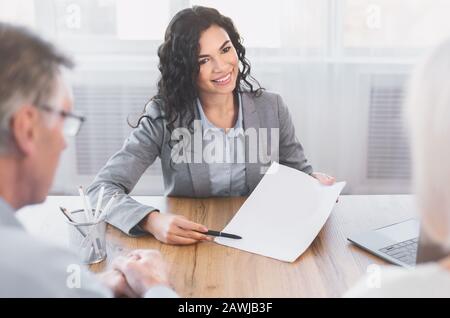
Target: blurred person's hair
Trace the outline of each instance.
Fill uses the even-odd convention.
[[[444,247],[450,247],[450,38],[430,54],[428,58],[416,68],[410,80],[408,96],[405,104],[405,108],[410,130],[411,140],[415,192],[424,230],[428,238]]]
[[[74,64],[69,58],[58,52],[54,46],[40,38],[36,35],[24,28],[0,22],[0,154],[10,150],[11,146],[10,125],[10,121],[15,112],[23,105],[28,104],[36,106],[44,104],[56,93],[57,87],[57,80],[59,76],[61,67],[72,68]]]

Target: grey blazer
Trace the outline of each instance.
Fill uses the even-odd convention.
[[[149,213],[157,208],[143,205],[132,199],[129,195],[144,172],[154,162],[157,157],[161,158],[165,192],[169,196],[194,197],[211,197],[211,186],[209,176],[209,167],[207,163],[170,163],[173,145],[169,145],[171,136],[163,120],[143,120],[137,128],[133,130],[120,151],[113,155],[101,170],[88,190],[89,197],[96,199],[100,186],[105,185],[105,196],[109,197],[116,192],[120,193],[117,203],[110,211],[108,215],[108,222],[129,235],[136,236],[147,234],[138,225]],[[270,161],[277,161],[281,164],[294,168],[309,174],[313,171],[304,154],[302,146],[296,138],[294,126],[288,109],[279,95],[267,92],[263,92],[260,96],[256,97],[249,93],[242,93],[243,122],[245,131],[249,128],[265,128],[269,130],[268,141],[259,144],[266,153],[270,152]],[[249,156],[257,146],[246,141],[245,155],[246,159],[245,168],[247,188],[252,192],[263,177],[263,170],[272,164],[266,160],[262,163],[258,155],[257,161],[250,163]],[[150,102],[146,108],[146,114],[155,119],[162,114],[159,107],[155,102]],[[279,130],[279,147],[271,152],[271,127]],[[196,111],[196,118],[200,121],[200,115]],[[194,156],[197,150],[193,149]]]

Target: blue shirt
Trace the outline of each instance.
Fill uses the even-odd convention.
[[[245,170],[245,137],[243,127],[242,100],[239,94],[239,102],[238,117],[236,121],[235,126],[227,131],[217,127],[209,121],[204,112],[199,99],[197,105],[201,120],[203,132],[203,147],[204,159],[209,165],[209,175],[211,186],[211,191],[214,196],[245,196],[248,192]]]
[[[78,258],[68,250],[49,244],[28,234],[25,229],[15,216],[13,208],[0,197],[0,231],[1,235],[0,246],[0,298],[15,298],[68,297],[85,298],[112,297],[111,291],[103,286],[84,266],[78,265]],[[155,286],[148,290],[144,297],[150,298],[167,297],[177,297],[177,293],[165,286]],[[67,283],[74,274],[79,274],[80,287],[71,288]],[[68,270],[74,266],[79,266],[80,270],[78,273],[73,273]]]

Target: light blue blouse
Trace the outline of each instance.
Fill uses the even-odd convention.
[[[198,100],[197,106],[200,114],[203,132],[203,140],[204,160],[209,163],[209,176],[211,184],[211,191],[214,196],[245,196],[248,192],[246,183],[245,164],[245,137],[243,127],[243,123],[242,100],[239,94],[239,104],[238,117],[234,127],[227,132],[223,129],[217,127],[209,121],[204,112],[200,100]]]

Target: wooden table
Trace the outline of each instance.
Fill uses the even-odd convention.
[[[116,256],[134,249],[147,249],[152,248],[160,250],[171,268],[171,282],[177,292],[183,297],[339,297],[366,273],[367,266],[371,264],[386,264],[382,260],[350,244],[346,239],[350,234],[380,227],[416,216],[413,197],[402,196],[342,196],[323,229],[308,250],[293,263],[287,263],[208,242],[189,246],[173,246],[162,244],[151,236],[139,238],[130,238],[118,230],[110,226],[107,233],[108,245],[108,257],[106,262],[90,267],[94,271],[103,271]],[[158,207],[163,211],[181,214],[212,229],[221,229],[229,222],[245,200],[245,198],[228,198],[198,199],[154,197],[135,197],[138,201]],[[61,243],[66,235],[62,229],[64,220],[57,210],[58,205],[74,206],[75,197],[49,197],[43,206],[28,208],[19,213],[19,217],[30,231]]]

